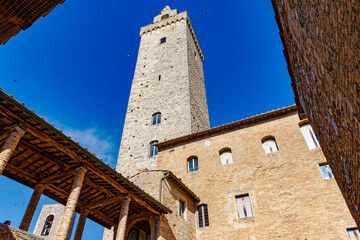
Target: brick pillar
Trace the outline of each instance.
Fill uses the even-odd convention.
[[[87,217],[90,211],[88,210],[83,210],[80,215],[79,221],[78,222],[76,231],[75,235],[74,240],[81,240],[85,224]]]
[[[160,216],[155,216],[155,240],[159,240],[163,239],[161,237],[161,221]]]
[[[22,230],[27,231],[29,227],[40,198],[44,189],[45,189],[45,185],[41,184],[37,184],[35,188],[28,205],[22,220],[19,228]]]
[[[17,127],[12,128],[9,136],[3,145],[0,150],[0,175],[2,175],[7,163],[21,138],[25,133],[25,130],[21,129],[19,126],[15,126]]]
[[[66,240],[71,224],[72,220],[80,193],[83,182],[84,177],[87,170],[83,167],[80,167],[76,169],[76,173],[75,177],[70,194],[68,198],[64,213],[61,221],[60,224],[56,238],[56,240]]]
[[[122,199],[122,203],[120,213],[119,221],[116,234],[116,240],[125,240],[125,236],[126,226],[128,216],[129,206],[131,200],[130,197],[126,196]]]

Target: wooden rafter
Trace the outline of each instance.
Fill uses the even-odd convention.
[[[125,195],[126,194],[121,194],[123,195],[112,197],[113,198],[109,198],[100,202],[97,201],[92,203],[89,203],[87,206],[88,209],[94,209],[99,207],[102,206],[110,204],[117,202],[121,202],[121,200]]]

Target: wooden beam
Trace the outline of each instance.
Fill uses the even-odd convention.
[[[10,135],[10,131],[7,131],[1,135],[0,138],[0,142],[4,141],[6,139],[8,139],[6,138]]]
[[[91,212],[92,213],[95,215],[98,215],[99,217],[104,219],[109,225],[114,226],[117,224],[110,218],[105,215],[99,211],[95,209],[92,209]],[[51,189],[61,195],[65,198],[65,201],[68,197],[69,193],[56,186],[52,184],[48,184],[48,188]],[[78,202],[79,208],[82,209],[87,209],[87,204],[82,202],[79,198]]]
[[[85,176],[84,178],[84,182],[89,185],[92,186],[92,187],[97,189],[101,192],[105,193],[106,195],[106,197],[111,197],[115,196],[112,192],[108,190],[104,187],[90,180],[89,177]]]
[[[21,169],[14,166],[10,164],[7,164],[5,168],[6,170],[11,171],[17,173],[15,174],[19,173],[30,179],[35,180],[37,182],[39,181],[36,177]]]
[[[59,173],[51,175],[45,178],[41,179],[39,183],[42,184],[44,184],[60,180],[64,178],[69,176],[70,175],[74,174],[74,172],[78,166],[70,168],[66,170],[64,171],[66,172],[60,171]]]
[[[115,180],[100,170],[96,167],[90,166],[88,162],[83,159],[67,147],[60,144],[52,138],[41,132],[28,124],[24,122],[25,121],[7,109],[4,109],[1,105],[0,110],[2,110],[3,114],[10,116],[11,119],[16,119],[17,122],[26,125],[26,130],[35,136],[55,147],[59,150],[63,152],[81,163],[86,164],[87,169],[91,171],[111,184],[118,190],[122,193],[127,193],[128,191],[123,187]],[[139,203],[139,204],[155,214],[160,214],[141,199],[137,197],[134,193],[128,192],[131,199]]]
[[[121,202],[121,200],[125,195],[126,194],[122,194],[122,195],[106,199],[106,200],[100,202],[98,201],[93,202],[88,204],[87,207],[88,209],[92,209],[102,206],[114,203],[115,202]]]
[[[60,160],[59,160],[43,151],[40,149],[34,146],[24,142],[25,141],[20,141],[19,145],[24,148],[29,150],[47,159],[52,161],[56,164],[61,168],[63,169],[65,166],[65,164]]]
[[[121,192],[119,193],[128,193],[130,197],[133,200],[139,203],[139,204],[155,214],[160,214],[150,206],[148,204],[131,192],[129,192],[115,180],[102,171],[98,168],[91,165],[85,160],[79,156],[67,147],[60,144],[56,141],[45,134],[42,133],[30,126],[27,126],[27,131],[34,135],[35,136],[47,142],[53,146],[60,150],[74,159],[80,162],[85,164],[87,169],[101,178],[102,178],[111,184],[118,190]]]

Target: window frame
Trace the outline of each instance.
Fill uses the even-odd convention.
[[[320,144],[316,136],[310,123],[306,120],[299,123],[300,130],[306,143],[309,150],[320,148]],[[311,138],[311,143],[310,141]]]
[[[190,173],[199,171],[199,161],[197,156],[192,156],[187,159],[187,172]]]
[[[53,225],[55,216],[53,215],[55,214],[51,214],[47,216],[40,235],[43,236],[49,236],[50,234],[51,229]],[[49,218],[52,217],[52,218],[50,221]],[[50,224],[50,226],[47,225]]]
[[[202,204],[197,207],[198,221],[198,228],[205,228],[210,226],[209,216],[208,211],[208,205],[206,204]],[[205,213],[206,211],[206,215]]]
[[[187,205],[186,200],[185,200],[181,198],[179,198],[179,216],[184,219],[186,220],[186,213]]]
[[[220,164],[223,165],[232,164],[233,162],[233,157],[231,148],[227,147],[226,148],[222,148],[219,152]],[[230,155],[230,157],[223,157],[226,158],[226,163],[223,163],[222,160],[222,156],[223,154],[227,154],[227,156]],[[232,161],[229,161],[230,160]]]
[[[152,117],[152,125],[157,125],[161,123],[161,112],[157,112],[153,114]]]
[[[324,180],[329,180],[334,179],[334,175],[330,166],[326,161],[325,163],[323,163],[319,164],[319,167],[322,174]],[[326,173],[327,176],[326,177],[324,173]]]
[[[238,219],[245,219],[249,218],[254,217],[254,213],[251,202],[250,195],[248,194],[240,194],[242,195],[237,195],[235,196],[235,200],[237,212]],[[241,198],[241,202],[240,200]]]
[[[149,157],[154,157],[158,155],[158,147],[155,145],[159,142],[157,140],[153,140],[155,141],[150,142],[149,155]]]
[[[261,139],[263,149],[264,149],[265,154],[271,154],[277,152],[279,152],[279,148],[275,137],[270,135],[268,136],[267,136]],[[269,141],[273,141],[275,143],[276,151],[273,151],[271,147],[270,145],[270,150],[268,153],[266,147],[264,144]]]
[[[350,228],[346,229],[347,232],[350,239],[352,240],[356,240],[360,239],[360,233],[358,228],[354,227],[355,228]],[[353,233],[355,238],[352,237],[350,233],[351,232]]]

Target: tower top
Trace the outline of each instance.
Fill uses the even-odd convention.
[[[171,10],[171,9],[168,5],[164,7],[160,13],[160,14],[154,17],[154,22],[153,20],[154,24],[156,22],[160,22],[158,21],[164,20],[168,18],[176,15],[177,13],[178,15],[178,11],[177,9]]]

